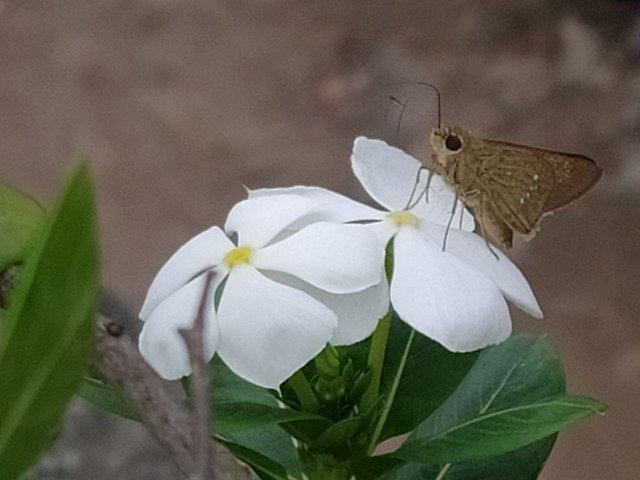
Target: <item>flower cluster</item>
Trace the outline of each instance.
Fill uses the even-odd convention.
[[[360,137],[355,142],[352,157],[353,170],[368,194],[384,209],[376,209],[320,187],[296,187],[250,191],[249,198],[232,207],[223,230],[215,226],[191,239],[172,256],[154,279],[139,316],[145,323],[139,342],[141,353],[161,376],[172,380],[191,373],[186,348],[177,330],[191,326],[201,299],[206,272],[215,271],[216,300],[205,310],[205,350],[210,359],[216,352],[236,374],[258,385],[275,388],[329,344],[340,345],[355,343],[368,337],[391,305],[401,319],[420,332],[453,351],[471,351],[506,340],[512,329],[506,300],[535,317],[543,316],[526,279],[510,260],[474,233],[474,219],[439,176],[433,175],[430,181],[417,160],[384,142]],[[392,244],[393,268],[389,284],[384,269],[387,245]]]

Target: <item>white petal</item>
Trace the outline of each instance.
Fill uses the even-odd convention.
[[[356,293],[350,294],[331,294],[310,285],[293,276],[277,272],[264,273],[270,279],[303,291],[320,301],[327,306],[337,315],[338,326],[329,342],[334,345],[349,345],[365,339],[374,331],[379,321],[389,310],[389,286],[385,275],[379,284]]]
[[[178,332],[179,329],[190,328],[195,320],[204,290],[206,275],[201,275],[181,288],[154,309],[147,319],[139,338],[139,350],[145,359],[161,377],[171,380],[190,374],[191,367],[186,347],[182,338]],[[219,339],[218,329],[214,319],[213,298],[205,310],[205,330],[204,343],[207,362],[211,359],[217,347]],[[212,291],[221,282],[213,282]]]
[[[282,272],[293,275],[317,287],[332,293],[352,293],[380,283],[383,272],[384,247],[370,228],[362,225],[350,225],[319,222],[305,228],[285,239],[256,252],[253,263],[257,268]]]
[[[249,191],[249,198],[289,194],[300,195],[318,202],[318,206],[314,211],[302,218],[289,228],[299,229],[307,225],[320,221],[324,221],[336,223],[341,223],[376,220],[382,219],[386,213],[355,201],[345,196],[323,188],[318,187],[297,186],[288,188],[268,188]]]
[[[156,306],[181,287],[205,270],[210,269],[221,262],[225,254],[235,246],[219,227],[213,227],[194,237],[181,247],[164,265],[153,280],[139,314],[140,319],[145,320]]]
[[[243,266],[232,269],[224,289],[218,311],[219,324],[221,340],[218,352],[222,359],[236,374],[253,383],[268,388],[276,388],[294,372],[303,366],[324,348],[336,327],[336,316],[331,310],[305,293],[268,279],[251,266]]]
[[[496,258],[483,239],[475,234],[451,229],[448,234],[446,244],[446,250],[471,265],[478,269],[494,281],[507,299],[524,311],[536,318],[542,318],[543,314],[535,297],[527,281],[522,273],[510,260],[506,255],[495,247],[491,247],[498,257]],[[432,225],[425,228],[424,232],[438,244],[442,246],[446,228]]]
[[[385,275],[379,284],[362,291],[352,294],[337,295],[321,292],[318,298],[338,315],[338,327],[330,341],[332,345],[349,345],[363,340],[371,335],[377,326],[379,320],[389,311],[389,286]]]
[[[435,340],[451,351],[471,351],[503,341],[511,334],[511,324],[508,309],[502,293],[490,279],[475,268],[461,261],[451,254],[441,250],[441,246],[421,235],[417,229],[403,227],[396,235],[394,241],[394,267],[390,293],[392,305],[401,318],[419,332]]]
[[[380,140],[373,140],[362,137],[358,137],[355,141],[351,158],[353,171],[365,189],[374,200],[391,211],[404,210],[410,202],[412,192],[414,188],[421,165],[419,161],[399,149],[392,147]]]
[[[389,241],[398,230],[398,226],[396,222],[386,217],[384,220],[366,225],[367,228],[374,232],[379,241],[385,248]]]
[[[318,205],[316,201],[299,195],[280,195],[251,198],[241,201],[234,206],[229,213],[225,226],[227,233],[238,233],[238,245],[259,248],[263,247],[279,233],[297,220],[310,212]]]
[[[423,170],[421,174],[421,179],[417,189],[418,195],[422,195],[417,201],[411,210],[415,215],[430,222],[445,226],[450,224],[451,228],[460,229],[467,231],[473,231],[475,227],[474,219],[470,212],[465,208],[461,200],[458,200],[454,210],[455,194],[452,188],[444,181],[440,175],[432,174],[430,182],[428,197],[423,194],[428,180],[429,172]]]

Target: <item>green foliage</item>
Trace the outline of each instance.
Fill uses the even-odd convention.
[[[452,464],[435,465],[429,466],[417,463],[406,462],[386,457],[375,457],[360,465],[357,474],[357,479],[414,480],[531,480],[537,479],[556,439],[556,434],[511,452],[498,456],[471,462]]]
[[[330,421],[320,416],[295,410],[279,408],[276,398],[272,392],[252,384],[235,375],[217,357],[212,362],[212,389],[213,393],[211,402],[213,425],[216,440],[223,444],[239,459],[251,466],[260,478],[272,480],[286,479],[288,474],[296,474],[300,472],[297,464],[297,453],[290,437],[281,426],[294,427],[299,424],[301,431],[321,431],[332,425]],[[94,379],[86,378],[77,393],[85,400],[100,408],[122,417],[137,420],[137,416],[123,396],[111,386]],[[184,384],[188,391],[188,381]]]
[[[485,349],[469,373],[452,396],[413,431],[401,447],[391,454],[362,462],[359,468],[359,479],[432,478],[505,478],[506,464],[518,460],[528,475],[520,478],[535,478],[552,446],[552,439],[543,439],[586,417],[603,411],[605,407],[595,400],[565,394],[564,376],[560,360],[544,338],[533,336],[514,336],[503,344]],[[414,476],[395,476],[407,475],[410,470]]]
[[[358,480],[534,480],[539,474],[550,452],[559,430],[603,409],[603,405],[593,400],[565,394],[564,374],[560,360],[545,338],[533,336],[515,336],[500,345],[488,348],[479,354],[453,354],[422,336],[414,339],[385,432],[402,431],[411,425],[415,427],[404,444],[395,452],[384,456],[358,458],[363,431],[371,427],[374,413],[379,411],[376,404],[367,412],[337,420],[280,406],[274,393],[254,385],[236,376],[216,357],[213,362],[213,391],[212,406],[216,439],[227,446],[236,457],[248,464],[261,479],[278,480],[301,478],[300,465],[304,465],[305,473],[315,475],[324,468],[335,474],[354,468]],[[408,327],[396,321],[390,335],[388,355],[382,385],[385,396],[408,337]],[[124,407],[113,391],[103,391],[103,384],[96,391],[111,401],[90,399],[121,415]],[[357,345],[345,365],[357,365],[348,369],[350,376],[362,366],[362,345]],[[336,365],[321,364],[323,376],[336,375],[343,370]],[[298,452],[289,435],[294,436],[304,442]],[[351,350],[341,349],[341,358]],[[312,363],[304,368],[310,374]]]
[[[216,439],[227,446],[233,454],[251,467],[259,478],[273,480],[302,478],[301,467],[309,478],[348,478],[352,469],[359,480],[534,480],[539,474],[561,429],[605,408],[595,400],[565,394],[564,374],[560,360],[550,345],[542,336],[514,336],[502,344],[469,354],[456,354],[417,334],[407,350],[411,329],[395,318],[390,332],[381,384],[381,397],[364,412],[357,409],[357,392],[363,391],[355,379],[367,379],[366,353],[370,340],[352,346],[326,350],[314,361],[305,366],[301,377],[315,392],[321,407],[313,412],[300,411],[295,389],[283,384],[281,398],[277,393],[256,386],[236,376],[217,357],[212,361],[213,381],[212,409]],[[390,397],[404,351],[408,358],[382,432],[383,438],[411,431],[405,443],[394,453],[375,457],[364,457],[373,426],[380,417],[380,405]],[[122,415],[124,406],[112,390],[104,392],[102,384],[93,390],[106,398],[89,400]],[[290,436],[300,440],[297,449]]]
[[[223,362],[216,357],[213,361],[212,410],[215,420],[215,430],[218,435],[225,436],[272,425],[300,424],[305,429],[313,430],[325,428],[332,423],[323,417],[315,414],[288,409],[280,408],[276,398],[271,392],[248,382],[233,374]]]
[[[277,480],[275,479],[301,478],[300,470],[298,464],[298,455],[290,436],[281,428],[276,425],[271,425],[260,428],[231,435],[224,438],[216,435],[216,440],[222,443],[239,459],[251,467],[256,474],[262,479]]]
[[[212,416],[217,440],[225,444],[233,454],[246,463],[263,479],[286,479],[288,474],[299,477],[299,469],[297,461],[297,453],[289,434],[281,427],[288,426],[299,426],[303,430],[313,431],[324,428],[331,423],[319,415],[280,408],[276,398],[272,392],[252,384],[235,375],[219,358],[215,357],[212,363]]]
[[[86,401],[101,409],[127,419],[135,420],[139,420],[139,416],[123,395],[113,387],[97,379],[85,377],[81,383],[76,393],[80,397]]]
[[[604,406],[597,401],[565,394],[564,376],[560,360],[551,347],[543,338],[532,336],[515,336],[502,344],[485,350],[476,364],[452,397],[447,401],[428,419],[416,428],[399,450],[394,453],[395,457],[428,464],[469,461],[502,454],[536,441],[586,417],[604,410]]]
[[[381,440],[409,432],[432,413],[451,395],[473,366],[478,356],[478,352],[461,354],[451,352],[427,337],[416,334],[410,348],[405,367],[388,417],[382,431]],[[388,395],[412,328],[394,315],[391,325],[381,385],[381,393]]]
[[[98,251],[96,234],[94,200],[87,164],[78,168],[58,202],[44,229],[29,252],[18,284],[11,298],[0,332],[0,451],[0,479],[12,480],[34,462],[40,452],[50,441],[72,396],[85,372],[92,340],[94,310],[98,288]]]
[[[13,264],[22,262],[25,257],[29,243],[42,226],[45,219],[45,213],[43,209],[34,199],[22,192],[8,185],[0,183],[0,272]]]

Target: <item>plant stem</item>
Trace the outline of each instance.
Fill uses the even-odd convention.
[[[301,370],[297,370],[287,381],[287,383],[292,389],[300,402],[301,408],[304,412],[314,413],[318,412],[320,405],[311,387],[304,374]]]
[[[451,467],[453,465],[450,463],[446,463],[440,471],[436,479],[434,480],[442,480]]]
[[[372,336],[370,348],[368,356],[368,365],[372,372],[372,377],[370,383],[362,397],[360,405],[362,411],[366,411],[370,406],[374,404],[378,397],[388,338],[390,329],[392,314],[392,310],[390,310],[380,321]]]
[[[416,331],[412,329],[408,339],[399,365],[395,375],[391,389],[387,397],[380,417],[376,425],[376,428],[372,436],[369,447],[369,453],[372,453],[377,445],[377,443],[394,401],[397,391],[406,363],[413,339]]]

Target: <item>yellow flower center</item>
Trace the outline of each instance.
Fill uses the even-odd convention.
[[[402,211],[390,212],[387,217],[395,222],[399,226],[410,226],[414,227],[418,226],[420,220],[415,215],[408,211]]]
[[[223,261],[226,266],[230,269],[238,265],[251,263],[253,255],[253,249],[249,247],[237,247],[230,251],[226,254]]]

